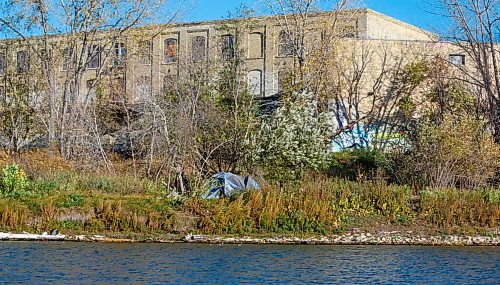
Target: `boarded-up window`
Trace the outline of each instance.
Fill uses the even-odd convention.
[[[262,71],[260,70],[250,70],[248,74],[248,93],[254,96],[261,96],[262,94]]]
[[[321,48],[322,48],[322,32],[318,30],[309,30],[304,36],[305,45],[304,48],[306,53],[309,54],[314,51],[316,51]]]
[[[287,70],[280,70],[279,69],[277,78],[278,80],[278,92],[282,92],[286,91],[290,88],[292,80],[292,78],[291,73]]]
[[[202,62],[205,60],[206,56],[206,38],[203,36],[196,36],[192,38],[191,54],[193,63],[194,62]]]
[[[115,43],[114,46],[114,54],[113,65],[116,67],[121,67],[125,65],[126,57],[126,48],[124,43]]]
[[[152,61],[152,43],[150,40],[147,40],[139,42],[139,60],[140,64],[145,65],[150,65]]]
[[[140,98],[143,97],[150,95],[152,90],[151,77],[149,76],[140,76],[137,81],[136,84],[136,96]]]
[[[235,56],[235,37],[232,35],[225,35],[223,36],[222,55],[223,59],[228,60],[230,60],[234,58]]]
[[[29,67],[29,62],[28,53],[25,51],[18,51],[17,54],[16,59],[17,57],[17,73],[25,73],[28,71]]]
[[[248,50],[248,57],[251,58],[262,58],[263,56],[264,47],[263,42],[263,34],[261,33],[251,33],[250,35],[249,33]]]
[[[91,69],[95,69],[99,68],[101,63],[100,54],[100,46],[96,45],[95,45],[90,47],[89,46],[88,51],[87,68]]]
[[[73,51],[71,48],[67,48],[64,50],[63,59],[63,64],[62,69],[63,71],[67,71],[70,70],[72,62],[73,55]]]
[[[87,80],[86,83],[86,87],[88,91],[89,96],[91,97],[95,97],[96,95],[96,85],[95,87],[96,81],[94,80]]]
[[[169,38],[164,41],[164,59],[165,63],[173,63],[178,61],[178,40],[174,38]]]
[[[293,56],[294,54],[294,43],[293,36],[285,31],[281,31],[278,38],[278,56],[284,56],[282,57],[289,56]]]
[[[5,74],[6,70],[6,57],[5,53],[1,52],[0,53],[0,76],[3,76]]]
[[[124,98],[126,87],[125,77],[117,77],[112,80],[111,96],[112,98],[111,99],[116,101]]]

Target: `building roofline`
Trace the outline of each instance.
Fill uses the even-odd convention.
[[[239,21],[262,21],[276,17],[272,15],[240,18],[234,18],[210,20],[189,22],[171,23],[158,23],[135,27],[132,28],[128,31],[149,30],[157,28],[166,29],[195,26],[203,26],[227,24],[233,24]],[[428,35],[430,40],[436,41],[439,37],[435,34],[424,29],[392,17],[373,10],[368,8],[361,8],[357,9],[351,9],[339,12],[342,13],[359,13],[368,15],[372,15],[411,30],[423,33]],[[0,43],[17,42],[24,39],[14,37],[10,38],[0,39]],[[334,10],[324,11],[315,12],[312,16],[319,16],[331,14]],[[52,38],[63,37],[68,35],[67,33],[51,34],[49,37]],[[26,40],[41,38],[42,36],[33,36],[25,39]],[[106,32],[105,30],[99,32]]]
[[[414,31],[421,32],[428,35],[430,39],[436,40],[440,37],[438,35],[429,31],[406,22],[390,16],[384,14],[368,8],[365,8],[365,13],[371,15],[375,16],[382,19],[393,23],[412,30]]]

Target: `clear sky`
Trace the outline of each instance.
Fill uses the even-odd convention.
[[[421,28],[433,31],[439,31],[439,27],[444,23],[444,19],[428,12],[433,10],[432,6],[429,4],[430,0],[363,0],[360,7],[368,8],[417,26]],[[255,8],[261,0],[185,0],[186,6],[183,10],[181,21],[186,22],[208,20],[213,20],[227,18],[230,12],[235,12],[240,5],[243,4],[250,8]],[[324,8],[328,9],[331,5],[332,1],[324,0]]]

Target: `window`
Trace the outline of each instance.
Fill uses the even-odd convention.
[[[293,56],[294,54],[294,43],[292,39],[290,34],[284,31],[282,31],[279,36],[278,43],[278,55],[283,57],[288,56]]]
[[[118,67],[122,67],[125,65],[126,55],[126,51],[125,44],[123,43],[115,43],[114,46],[114,55],[113,66]]]
[[[357,32],[356,27],[352,26],[346,26],[342,28],[341,32],[341,36],[345,38],[356,38],[357,36]]]
[[[64,50],[63,59],[63,65],[62,69],[63,71],[67,71],[70,70],[73,56],[73,49],[71,48],[67,48]]]
[[[178,40],[174,38],[169,38],[164,41],[164,59],[165,63],[173,63],[178,61]]]
[[[228,60],[234,59],[235,55],[235,37],[232,35],[224,35],[223,38],[222,55],[223,59]]]
[[[146,41],[141,41],[139,44],[139,58],[140,64],[145,65],[151,65],[152,59],[152,42],[149,40],[144,40]]]
[[[95,69],[99,68],[101,63],[100,60],[100,46],[96,45],[93,46],[88,48],[87,68],[91,69]]]
[[[5,96],[5,87],[4,86],[0,86],[0,97],[3,99]]]
[[[163,91],[166,91],[176,83],[178,78],[178,75],[176,70],[172,71],[171,69],[168,69],[166,73],[163,77]]]
[[[91,97],[95,97],[96,95],[96,87],[95,85],[96,81],[92,79],[93,80],[87,80],[86,83],[86,87],[88,91],[88,93]]]
[[[137,80],[136,87],[136,96],[139,98],[144,97],[150,95],[152,90],[151,85],[152,87],[151,81],[151,77],[149,76],[139,76],[141,77]]]
[[[18,51],[17,54],[17,73],[25,73],[27,72],[29,68],[29,64],[28,53],[25,51]]]
[[[262,58],[264,49],[263,44],[263,34],[261,33],[252,33],[249,35],[248,48],[248,57],[251,58]]]
[[[0,52],[0,76],[3,76],[5,74],[6,70],[6,58],[5,54]]]
[[[192,61],[195,62],[202,62],[205,60],[206,54],[206,40],[204,36],[196,36],[192,38],[191,53]]]
[[[287,90],[291,85],[291,75],[289,71],[287,70],[279,70],[278,73],[278,92],[282,92]]]
[[[111,99],[116,101],[124,97],[123,95],[125,94],[126,86],[125,78],[123,77],[117,77],[112,80],[111,93]]]
[[[260,70],[250,70],[248,74],[248,93],[254,96],[261,96],[262,94],[262,71]]]
[[[170,74],[168,74],[163,77],[163,90],[165,91],[169,89],[170,87],[174,82],[174,77]]]
[[[465,55],[457,54],[450,54],[449,57],[449,62],[454,65],[465,65]]]

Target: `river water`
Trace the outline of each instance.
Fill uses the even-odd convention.
[[[234,245],[162,244],[117,244],[54,242],[41,243],[25,242],[0,242],[0,284],[160,284],[173,283],[180,284],[193,283],[216,284],[253,283],[295,283],[364,284],[500,284],[500,247],[420,247],[398,246],[280,246]]]

